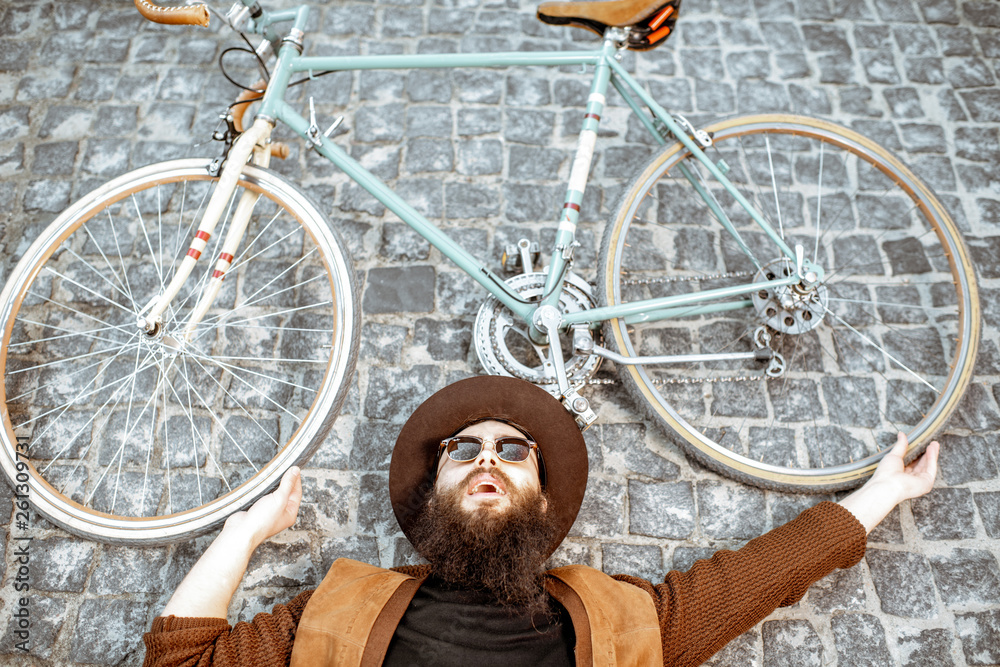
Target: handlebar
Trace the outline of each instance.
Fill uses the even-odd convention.
[[[159,6],[148,0],[134,0],[135,5],[141,15],[149,21],[164,24],[182,24],[199,25],[205,27],[209,26],[209,12],[205,4],[171,7],[165,7]]]

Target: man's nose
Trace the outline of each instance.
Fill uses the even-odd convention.
[[[488,464],[493,467],[498,466],[498,457],[495,450],[495,444],[489,441],[485,441],[482,449],[477,459],[477,464],[480,466],[484,466]]]

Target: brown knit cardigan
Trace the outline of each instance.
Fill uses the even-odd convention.
[[[837,568],[852,567],[864,557],[866,540],[865,528],[846,509],[828,501],[800,513],[795,520],[747,543],[738,551],[720,551],[708,560],[699,561],[687,572],[670,571],[661,585],[627,575],[615,575],[615,579],[639,587],[651,596],[659,616],[664,666],[698,665],[777,608],[798,602],[811,584]],[[144,638],[147,651],[144,667],[191,666],[288,666],[297,625],[313,591],[305,591],[286,605],[276,605],[270,614],[258,614],[251,623],[242,622],[231,627],[225,619],[158,617]]]

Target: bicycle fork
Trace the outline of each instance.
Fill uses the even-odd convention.
[[[176,272],[163,292],[154,297],[141,311],[137,319],[137,326],[149,336],[158,335],[162,329],[162,317],[190,275],[204,250],[235,190],[244,166],[252,156],[254,166],[268,167],[271,153],[268,144],[273,125],[265,120],[258,118],[247,132],[243,133],[232,146],[221,174],[187,252]],[[196,328],[216,298],[247,227],[253,210],[260,195],[249,191],[244,191],[237,205],[213,272],[182,330],[181,340],[189,343]]]

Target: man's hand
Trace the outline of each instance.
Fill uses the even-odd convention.
[[[285,472],[278,488],[273,492],[257,500],[248,510],[235,513],[228,518],[225,524],[224,532],[244,533],[249,539],[253,549],[271,537],[292,526],[295,522],[302,498],[301,474],[298,467],[293,467]]]
[[[904,465],[904,457],[908,444],[905,434],[900,432],[897,437],[897,442],[883,458],[872,477],[859,489],[843,499],[839,503],[850,511],[865,527],[867,533],[872,531],[898,503],[924,495],[931,490],[937,473],[937,463],[940,446],[937,441],[931,442],[922,456],[908,466]]]
[[[224,528],[177,588],[161,615],[169,616],[226,618],[229,603],[244,574],[253,551],[264,541],[294,524],[302,497],[301,475],[298,467],[291,467],[283,476],[279,486],[275,491],[257,500],[249,510],[236,513],[228,518]]]

